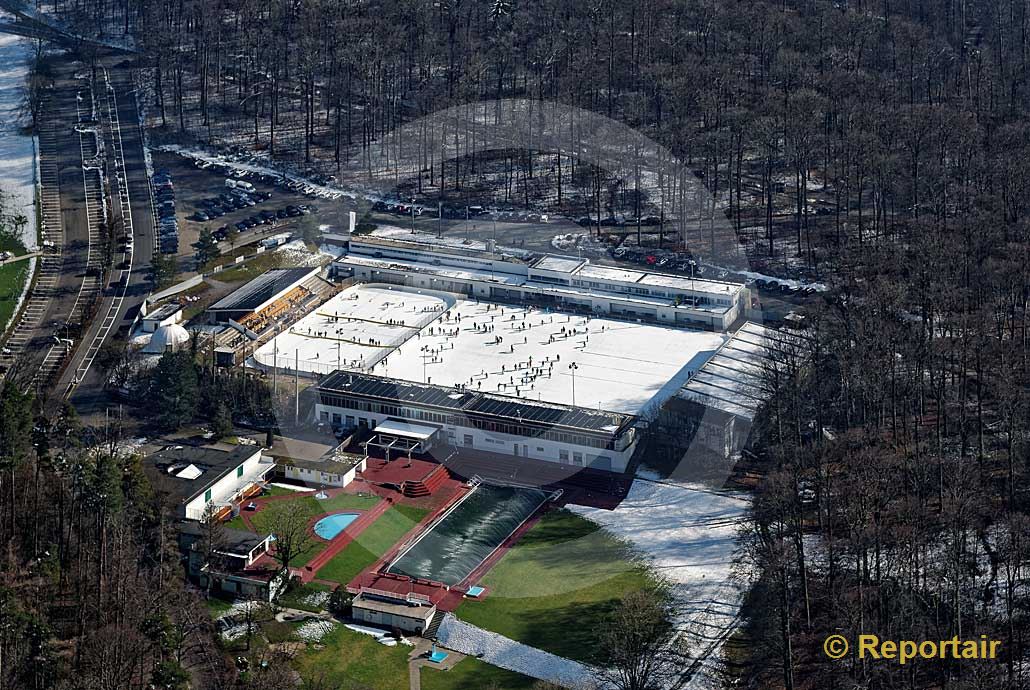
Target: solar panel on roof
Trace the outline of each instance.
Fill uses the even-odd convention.
[[[251,311],[256,309],[279,293],[287,289],[295,282],[312,273],[317,272],[318,268],[288,268],[286,269],[272,269],[259,276],[209,307],[210,311]]]
[[[387,400],[411,402],[433,406],[447,410],[464,411],[507,419],[519,419],[530,422],[610,433],[610,426],[618,428],[632,420],[632,416],[547,403],[538,403],[477,392],[457,391],[447,387],[390,380],[371,375],[347,373],[338,371],[326,377],[318,388],[323,391],[349,393]]]

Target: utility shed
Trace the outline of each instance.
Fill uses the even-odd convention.
[[[411,633],[422,634],[428,627],[437,609],[429,600],[421,597],[415,598],[364,590],[352,600],[352,615],[355,620],[380,627],[395,628]]]

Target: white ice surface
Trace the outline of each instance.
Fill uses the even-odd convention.
[[[270,367],[277,356],[279,368],[293,368],[298,356],[300,370],[327,373],[338,368],[364,369],[372,365],[415,334],[420,326],[431,323],[447,305],[443,298],[385,287],[355,286],[344,291],[303,318],[283,333],[257,350],[255,357],[260,364]],[[385,323],[389,319],[403,321],[405,325]]]
[[[572,404],[574,384],[576,406],[637,415],[671,397],[726,339],[722,334],[642,324],[458,299],[447,312],[423,311],[444,305],[443,298],[410,288],[358,285],[346,290],[256,352],[258,362],[269,367],[277,348],[280,367],[291,368],[299,349],[300,369],[324,374],[337,368],[367,370],[370,365],[374,374],[404,380],[445,385],[464,385],[471,389],[560,404]],[[404,322],[404,326],[384,324],[389,319]]]

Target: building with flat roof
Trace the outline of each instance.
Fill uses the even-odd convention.
[[[208,307],[206,311],[216,322],[238,321],[252,314],[261,312],[294,292],[310,279],[318,275],[320,268],[314,267],[270,269]]]
[[[163,326],[168,326],[181,323],[183,319],[183,311],[181,305],[176,302],[168,302],[153,310],[143,313],[142,326],[142,331],[146,333],[152,333]],[[141,308],[146,310],[146,301]]]
[[[146,457],[145,468],[155,488],[175,504],[178,516],[191,520],[202,520],[209,506],[215,507],[220,513],[229,514],[237,504],[259,490],[274,466],[274,461],[264,457],[261,447],[242,445],[231,451],[224,451],[213,448],[189,446],[168,446]]]
[[[371,429],[376,445],[385,445],[404,454],[425,452],[435,445],[455,447],[463,451],[476,450],[567,465],[620,472],[625,470],[634,451],[637,439],[634,416],[438,385],[401,381],[372,375],[340,371],[326,377],[319,385],[315,413],[319,420],[338,426]]]
[[[556,255],[516,255],[493,250],[459,249],[433,242],[430,235],[413,234],[407,240],[369,236],[351,238],[347,252],[332,265],[336,276],[351,276],[362,281],[389,283],[443,291],[503,302],[543,306],[671,325],[726,331],[744,316],[750,303],[750,291],[742,284],[592,264],[589,259]]]
[[[180,548],[186,557],[188,576],[204,590],[233,597],[272,601],[286,584],[286,571],[272,555],[275,540],[272,535],[223,527],[216,532],[218,541],[209,552],[205,544],[205,527],[197,521],[185,521],[179,525]]]
[[[396,629],[420,635],[427,630],[438,608],[427,598],[416,594],[401,595],[364,587],[353,599],[351,604],[352,616],[358,622],[390,629]]]
[[[338,459],[308,460],[296,458],[280,459],[277,464],[276,473],[287,480],[308,486],[323,487],[346,487],[355,479],[357,474],[365,469],[366,460],[359,456],[347,456]]]

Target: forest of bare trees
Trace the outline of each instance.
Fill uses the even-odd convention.
[[[537,3],[450,1],[412,5],[388,2],[146,2],[58,3],[59,10],[117,36],[127,29],[143,47],[152,115],[169,137],[251,149],[349,179],[395,175],[397,170],[365,166],[368,151],[387,144],[397,126],[447,107],[492,99],[525,98],[576,106],[621,121],[663,145],[692,168],[725,207],[737,230],[765,228],[766,249],[773,251],[774,208],[786,204],[792,217],[777,230],[792,252],[817,262],[820,251],[845,245],[904,243],[913,229],[954,224],[960,219],[1012,224],[1027,211],[1026,129],[1027,7],[1019,2],[967,3],[724,3],[662,0]],[[436,154],[444,142],[418,141],[422,165],[409,184],[444,192],[474,186],[485,166],[459,154],[475,144],[459,142],[449,158]],[[520,151],[501,151],[509,169],[521,170],[523,186],[540,174],[560,185],[560,169],[575,168],[577,152],[572,148],[543,171]],[[828,191],[834,202],[832,218],[816,224],[806,191]]]

